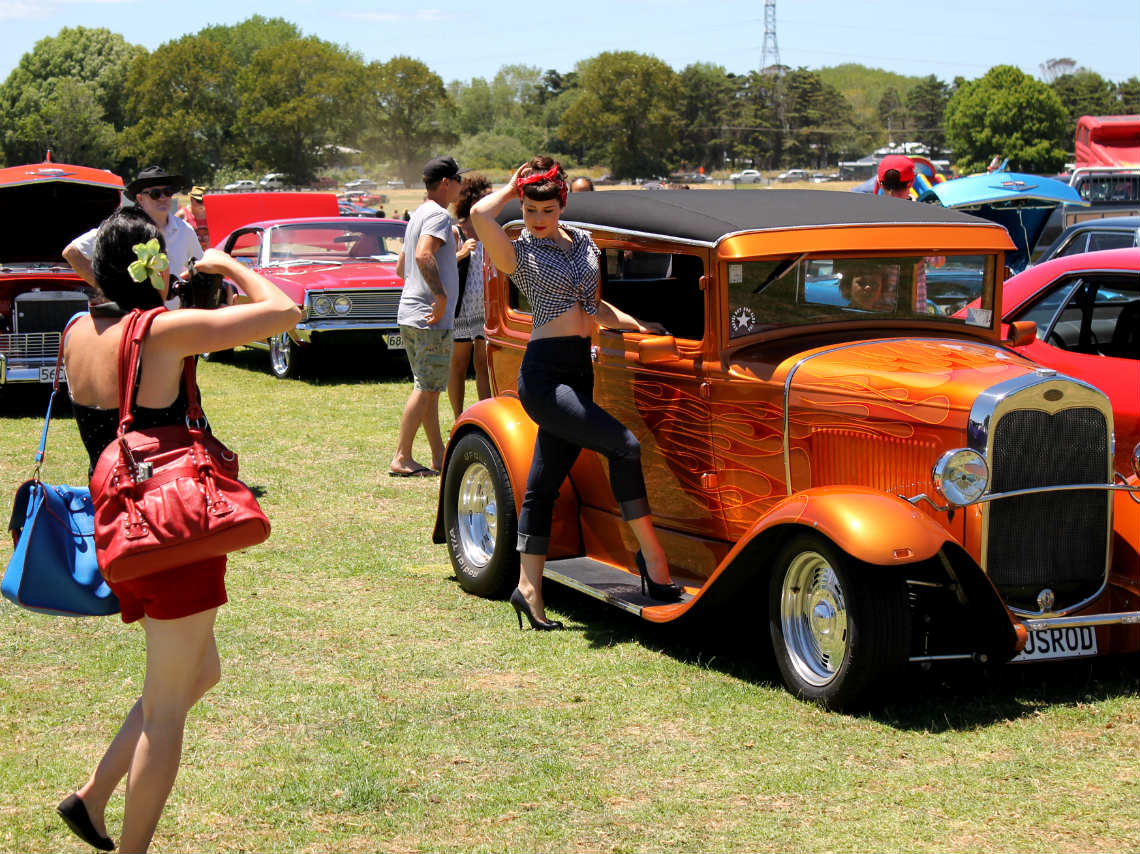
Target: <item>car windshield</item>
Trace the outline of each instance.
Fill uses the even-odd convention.
[[[863,321],[870,319],[949,322],[981,327],[991,327],[994,293],[994,257],[987,255],[959,255],[955,256],[908,256],[871,258],[799,257],[727,264],[730,338],[740,338],[774,329],[824,323]]]
[[[280,226],[272,230],[269,264],[288,264],[300,261],[335,263],[358,262],[379,262],[396,263],[403,244],[404,223],[377,222],[373,224],[356,222],[346,225],[320,223]]]

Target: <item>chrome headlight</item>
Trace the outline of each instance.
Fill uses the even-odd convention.
[[[333,304],[334,311],[339,315],[347,315],[351,310],[351,300],[346,295],[341,295],[336,298]]]
[[[1132,459],[1132,465],[1134,473],[1140,478],[1140,442],[1133,448]]]
[[[934,466],[932,474],[935,487],[952,506],[966,506],[976,501],[987,491],[989,475],[988,466],[984,457],[973,449],[957,449],[945,453]]]
[[[327,296],[319,296],[314,300],[313,305],[315,312],[320,315],[324,315],[331,314],[332,310],[332,300]]]

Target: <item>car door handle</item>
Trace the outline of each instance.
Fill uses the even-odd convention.
[[[590,357],[593,363],[597,363],[599,358],[599,346],[593,345],[590,349]]]

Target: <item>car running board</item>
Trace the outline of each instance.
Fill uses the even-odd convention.
[[[639,576],[602,562],[586,557],[571,558],[547,561],[544,570],[544,578],[566,586],[638,616],[642,616],[642,609],[667,605],[683,604],[694,598],[686,592],[677,603],[665,603],[643,594]]]

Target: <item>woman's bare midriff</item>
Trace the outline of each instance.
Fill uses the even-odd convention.
[[[531,340],[558,337],[577,336],[590,338],[596,326],[596,320],[584,311],[580,304],[574,304],[571,308],[531,332]]]

